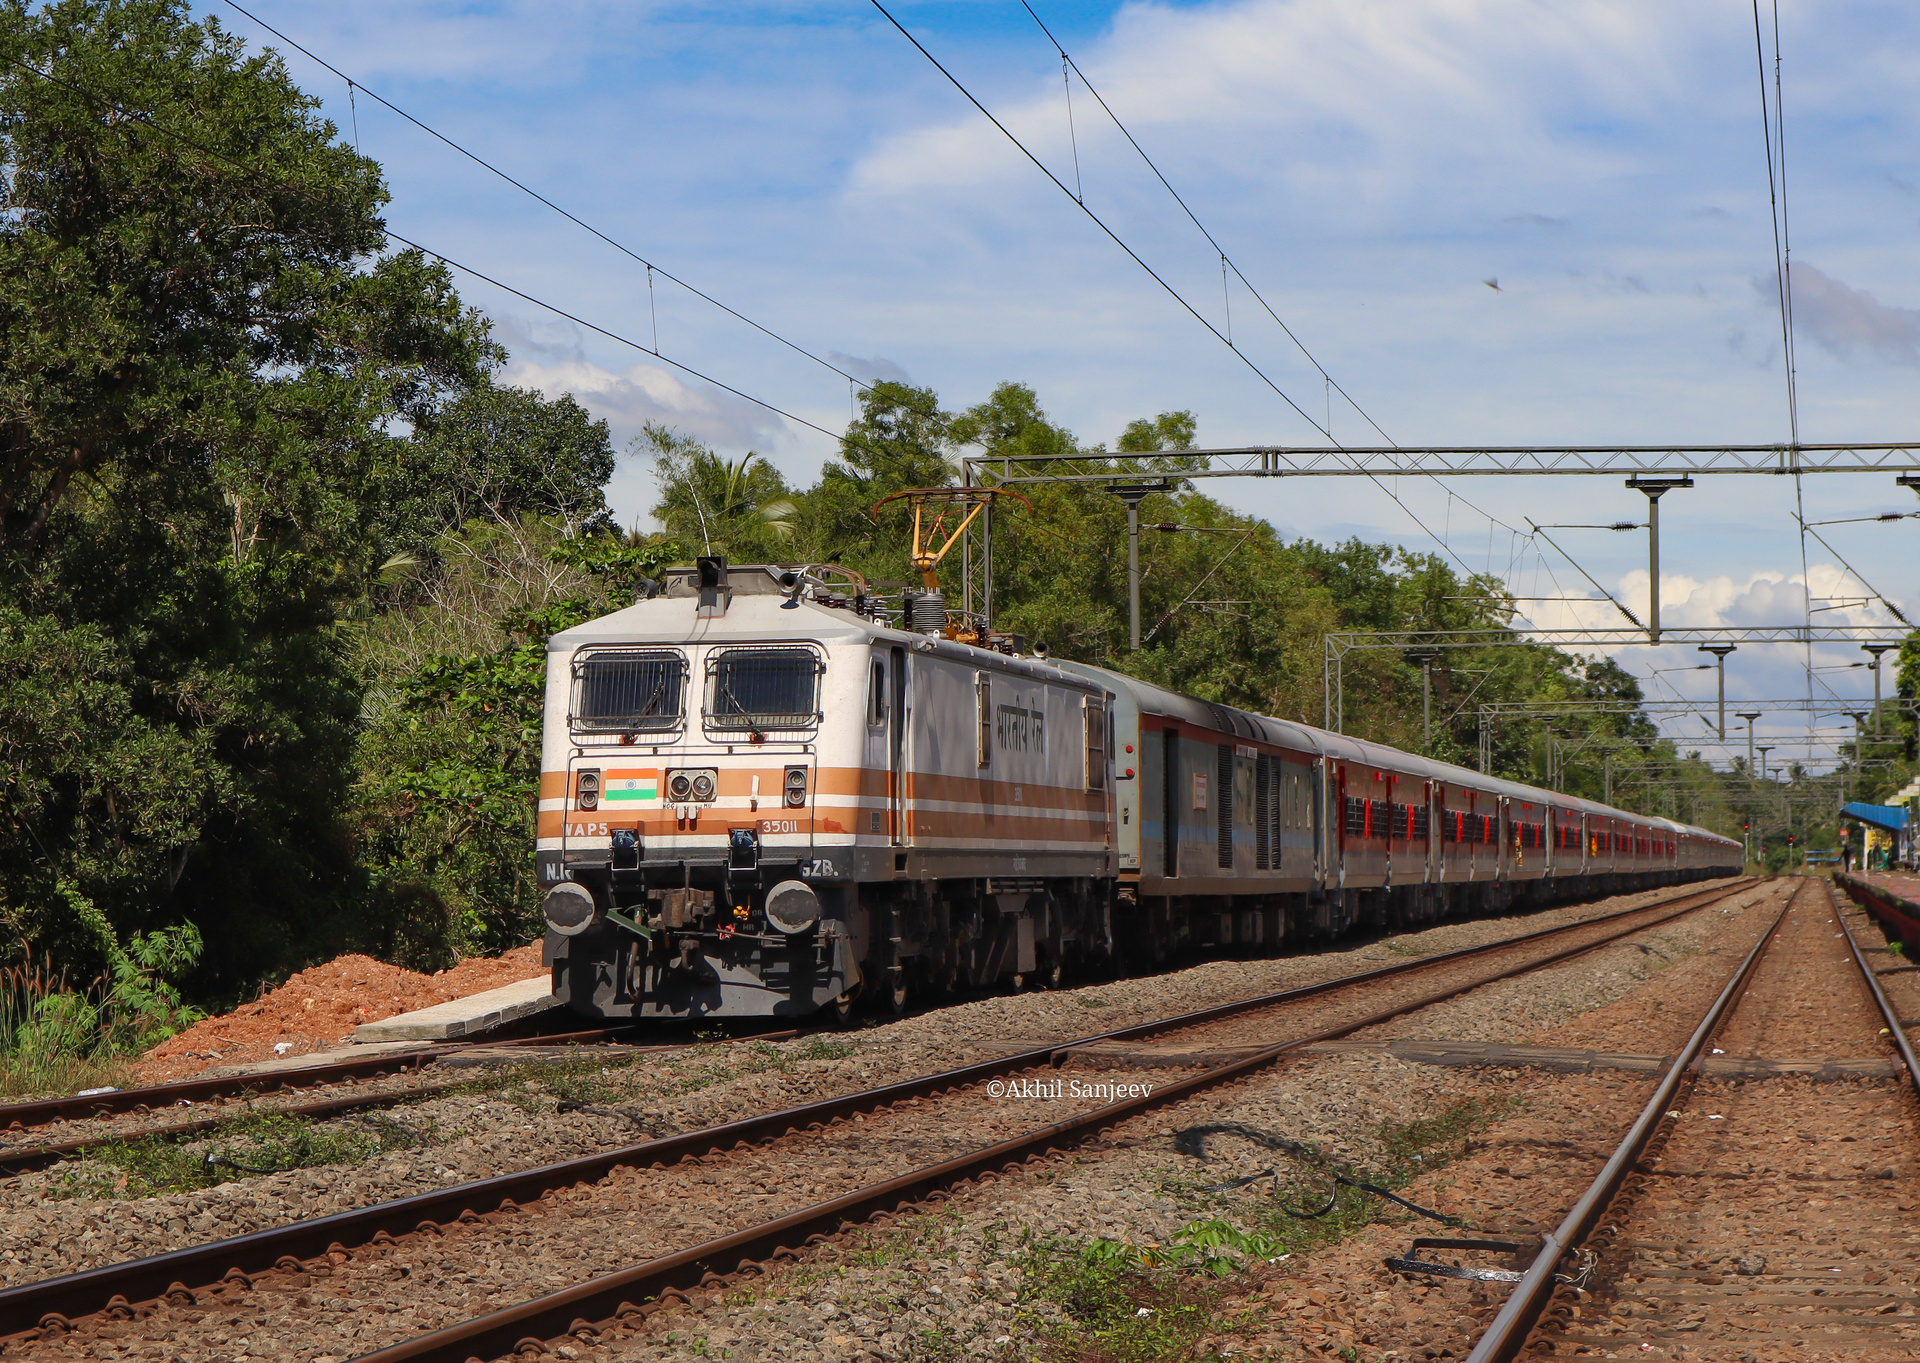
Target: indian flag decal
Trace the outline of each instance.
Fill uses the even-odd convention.
[[[606,773],[603,789],[603,799],[608,802],[637,802],[658,800],[659,794],[657,769],[633,770],[613,769]]]

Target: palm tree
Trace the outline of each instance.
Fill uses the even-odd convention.
[[[751,451],[732,461],[723,459],[704,443],[651,423],[635,443],[652,449],[661,498],[652,511],[669,533],[703,546],[705,552],[723,551],[738,561],[775,556],[770,552],[795,536],[798,511],[779,472],[765,458]]]

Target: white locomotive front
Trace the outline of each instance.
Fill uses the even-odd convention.
[[[1097,683],[1033,661],[889,626],[863,600],[792,569],[735,568],[713,558],[669,575],[663,594],[555,636],[550,644],[536,854],[556,996],[593,1017],[795,1016],[850,1006],[863,987],[884,990],[899,1004],[914,981],[941,988],[1061,971],[1074,956],[1111,954],[1105,889],[1114,874],[1107,694]]]

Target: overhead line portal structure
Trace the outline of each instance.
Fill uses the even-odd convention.
[[[1717,475],[1796,476],[1817,473],[1893,473],[1899,485],[1920,489],[1920,442],[1848,442],[1826,444],[1698,445],[1338,447],[1250,446],[1151,453],[1086,453],[1070,455],[983,455],[962,457],[964,485],[1077,484],[1108,487],[1128,503],[1130,641],[1138,648],[1138,504],[1148,492],[1169,491],[1181,481],[1222,478],[1362,477],[1623,476],[1631,487],[1654,483],[1685,487],[1690,478]],[[991,580],[977,581],[976,565],[991,562],[991,517],[981,523],[981,549],[965,553],[967,609],[978,599],[984,615],[991,617]],[[1658,525],[1650,527],[1650,560],[1657,585]],[[1664,634],[1679,639],[1688,633],[1655,629],[1651,643]]]
[[[1130,644],[1139,648],[1139,503],[1149,493],[1173,491],[1181,481],[1222,478],[1364,477],[1623,476],[1630,487],[1685,487],[1696,477],[1726,475],[1797,476],[1818,473],[1892,473],[1900,485],[1920,491],[1920,442],[1814,443],[1682,445],[1335,447],[1257,446],[1153,452],[966,456],[961,460],[964,484],[1006,487],[1057,483],[1104,487],[1122,498],[1127,510]],[[1355,649],[1435,650],[1537,641],[1560,646],[1615,647],[1666,642],[1713,646],[1736,640],[1754,643],[1856,642],[1897,647],[1907,631],[1893,627],[1802,625],[1670,629],[1515,628],[1473,631],[1336,632],[1325,636],[1323,727],[1344,732],[1341,662]],[[992,519],[981,518],[977,548],[970,537],[963,554],[965,606],[990,625],[992,614]],[[1651,593],[1658,596],[1658,523],[1650,527]]]
[[[1623,628],[1526,628],[1508,627],[1469,630],[1338,632],[1325,634],[1323,667],[1324,707],[1323,726],[1333,732],[1344,732],[1343,662],[1347,652],[1389,650],[1404,654],[1444,649],[1512,646],[1539,643],[1562,647],[1611,648],[1648,643],[1645,631]],[[1749,643],[1829,643],[1867,641],[1898,643],[1908,632],[1901,626],[1795,625],[1664,629],[1663,643],[1702,643],[1732,640]]]
[[[1147,453],[969,456],[962,461],[970,469],[998,469],[997,482],[1121,482],[1162,475],[1150,465],[1155,458],[1203,459],[1205,466],[1164,475],[1182,478],[1332,476],[1421,476],[1454,477],[1497,475],[1618,476],[1653,478],[1737,474],[1793,475],[1831,472],[1920,474],[1920,442],[1847,442],[1830,444],[1692,445],[1345,447],[1254,446]],[[1134,468],[1071,473],[1014,473],[1015,467],[1128,461]]]

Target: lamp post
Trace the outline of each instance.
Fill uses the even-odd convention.
[[[1880,708],[1882,695],[1881,684],[1881,670],[1882,654],[1897,649],[1899,645],[1882,643],[1868,643],[1861,645],[1863,651],[1869,652],[1871,656],[1870,666],[1874,679],[1874,696],[1873,727],[1876,738],[1881,734]]]
[[[1110,491],[1122,499],[1127,509],[1129,616],[1130,649],[1137,652],[1141,646],[1140,631],[1139,504],[1149,494],[1171,491],[1173,484],[1165,479],[1152,482],[1113,486]]]
[[[1409,662],[1418,664],[1422,668],[1423,686],[1423,755],[1431,756],[1432,742],[1431,709],[1431,669],[1440,656],[1437,651],[1410,651],[1405,656]]]
[[[1727,655],[1737,650],[1737,644],[1701,644],[1697,650],[1715,655],[1716,661],[1718,700],[1717,721],[1717,735],[1723,742],[1725,738],[1725,675],[1724,668]]]
[[[1761,781],[1766,781],[1766,755],[1777,745],[1761,745],[1757,748],[1760,764],[1760,777]]]
[[[1695,485],[1690,477],[1667,477],[1639,478],[1626,479],[1626,486],[1642,491],[1649,500],[1649,562],[1650,584],[1648,631],[1650,644],[1658,644],[1660,636],[1659,500],[1665,492],[1679,488],[1690,488]]]
[[[1868,712],[1846,712],[1854,720],[1856,727],[1856,747],[1854,765],[1854,774],[1856,778],[1864,778],[1864,728]]]
[[[1749,780],[1753,780],[1754,764],[1754,722],[1760,717],[1763,712],[1737,712],[1735,717],[1747,720],[1748,772]]]

